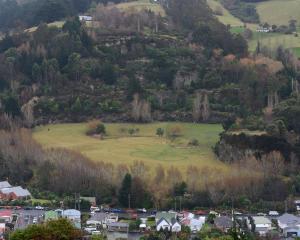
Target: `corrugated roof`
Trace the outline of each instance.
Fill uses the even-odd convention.
[[[1,181],[0,184],[0,189],[7,188],[13,187],[7,182],[9,181]]]
[[[2,193],[7,194],[13,193],[18,197],[24,197],[31,196],[30,192],[26,189],[24,189],[20,186],[15,187],[5,188],[1,189],[1,191]]]
[[[261,216],[254,216],[253,219],[255,224],[271,224],[271,220],[268,219],[268,218]]]
[[[79,217],[80,219],[81,213],[81,212],[75,209],[66,209],[68,210],[64,210],[62,214],[63,216],[68,217]]]

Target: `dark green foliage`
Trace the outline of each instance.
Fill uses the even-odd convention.
[[[164,134],[164,129],[160,128],[159,127],[156,131],[156,135],[160,137],[162,137]]]
[[[275,116],[279,119],[283,121],[288,130],[293,130],[298,133],[300,133],[300,100],[295,97],[296,98],[291,98],[279,104],[279,105],[275,110]]]
[[[261,0],[221,0],[222,4],[231,12],[231,14],[245,22],[256,23],[260,22],[259,21],[259,16],[256,10],[255,5],[250,4],[250,2],[257,2]]]
[[[187,184],[184,182],[180,182],[182,183],[177,183],[174,187],[174,191],[173,195],[176,196],[183,196],[187,191]]]
[[[18,101],[18,99],[14,96],[12,95],[8,95],[4,97],[4,103],[3,101],[4,107],[4,111],[10,115],[14,117],[17,117],[21,115],[21,112],[20,107]]]
[[[118,198],[120,205],[124,207],[129,207],[129,198],[131,194],[132,183],[132,179],[130,174],[127,173],[124,177],[121,187],[119,191]]]
[[[23,230],[18,230],[12,233],[10,237],[11,240],[23,240],[42,239],[46,239],[69,240],[75,240],[80,238],[82,234],[81,231],[76,229],[69,220],[65,219],[66,218],[62,218],[58,220],[53,220],[46,223],[42,225],[32,225],[27,228]]]
[[[97,125],[96,130],[95,129],[96,134],[106,134],[106,129],[104,124],[102,123],[101,123]]]

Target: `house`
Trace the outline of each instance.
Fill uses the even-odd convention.
[[[12,187],[4,188],[0,189],[0,199],[9,200],[26,199],[30,198],[31,196],[30,192],[26,189],[24,189],[20,186],[16,186],[18,187]]]
[[[205,221],[205,217],[203,215],[202,217],[196,218],[191,219],[190,222],[189,226],[192,232],[199,232],[202,228],[203,224],[204,226]]]
[[[105,213],[101,212],[97,212],[92,216],[91,217],[91,218],[87,220],[86,224],[89,225],[99,226],[102,225],[106,224],[107,219],[108,215]]]
[[[59,218],[58,212],[54,211],[46,211],[44,215],[45,222],[46,221],[53,220],[55,220]]]
[[[170,231],[171,229],[171,223],[164,218],[161,218],[160,220],[156,222],[156,231],[162,231],[166,230]]]
[[[226,232],[233,227],[233,221],[231,217],[225,216],[218,216],[220,217],[216,217],[214,221],[215,227],[223,231],[224,232]]]
[[[11,188],[12,187],[9,183],[8,181],[1,181],[0,184],[0,190],[4,188]]]
[[[205,216],[195,216],[194,214],[190,213],[182,213],[182,216],[180,222],[182,225],[187,226],[191,229],[192,232],[196,232],[200,231],[202,227],[205,222]]]
[[[80,21],[92,21],[92,17],[90,16],[84,15],[80,15],[79,18]]]
[[[284,228],[291,227],[296,227],[294,226],[300,227],[300,217],[295,216],[291,214],[286,213],[281,216],[277,218],[278,226],[283,230]]]
[[[8,223],[12,222],[13,219],[12,212],[11,210],[1,210],[0,213],[0,222],[3,223]]]
[[[66,209],[68,210],[64,210],[62,214],[62,217],[64,217],[68,219],[72,222],[73,222],[74,226],[77,228],[81,228],[81,212],[77,210],[73,209]]]
[[[120,222],[113,222],[115,223],[111,223],[107,224],[108,230],[108,231],[113,232],[128,232],[129,230],[129,225],[128,223]]]
[[[271,229],[272,231],[272,222],[268,218],[261,216],[254,216],[253,218],[252,216],[254,227],[255,225],[255,231],[260,234],[258,235],[265,236]]]
[[[181,232],[181,226],[178,221],[174,218],[172,218],[171,221],[171,231],[175,233]]]
[[[288,227],[283,229],[283,234],[285,238],[290,238],[299,237],[300,235],[300,228],[298,227]]]
[[[173,212],[160,212],[156,213],[155,219],[156,223],[162,219],[163,218],[168,222],[170,223],[172,218],[176,218],[175,219],[177,218],[177,213]]]

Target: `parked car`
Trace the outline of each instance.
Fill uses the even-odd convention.
[[[137,212],[140,213],[147,213],[147,210],[144,208],[140,209],[137,209]]]
[[[38,210],[44,210],[44,207],[40,206],[36,206],[35,209]]]

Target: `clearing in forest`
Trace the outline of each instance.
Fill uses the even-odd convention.
[[[87,125],[85,122],[80,124],[66,124],[48,125],[36,128],[33,132],[34,138],[46,148],[65,148],[74,150],[80,152],[94,161],[102,161],[107,163],[131,165],[136,160],[145,162],[149,166],[153,168],[159,164],[165,167],[174,166],[182,170],[191,164],[200,167],[216,167],[225,168],[224,164],[217,160],[213,152],[212,148],[219,139],[219,133],[223,131],[221,125],[217,124],[172,123],[131,124],[105,124],[107,134],[103,140],[86,135]],[[165,133],[170,128],[175,125],[181,129],[181,135],[172,141],[164,137],[159,137],[155,134],[158,128],[163,128]],[[197,146],[192,146],[188,143],[193,140],[198,142]],[[128,134],[130,129],[138,130],[132,135]]]

